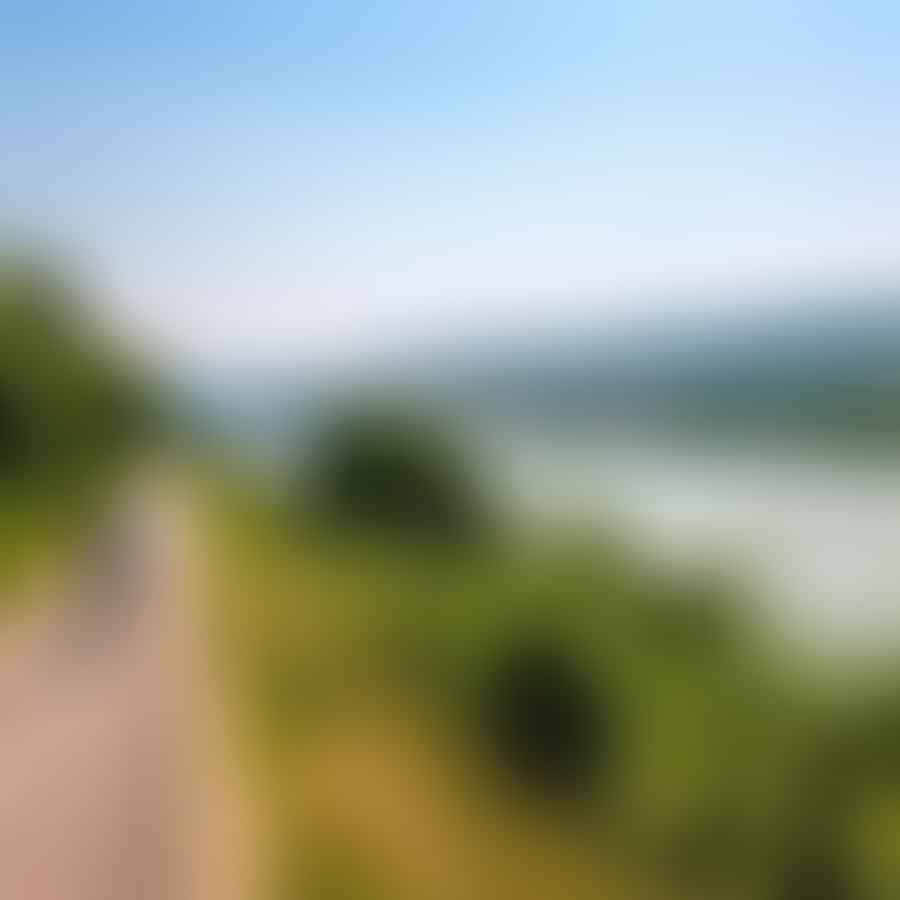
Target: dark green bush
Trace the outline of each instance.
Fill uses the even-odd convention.
[[[774,900],[854,900],[861,897],[851,871],[840,844],[813,846],[801,843],[796,846],[791,846],[782,850],[782,858],[775,874]]]
[[[81,480],[99,466],[108,463],[148,434],[157,422],[159,401],[144,375],[111,340],[103,339],[93,324],[77,284],[56,267],[43,261],[0,258],[0,483],[27,483],[48,485],[62,478]]]
[[[0,383],[0,477],[19,477],[26,472],[34,457],[34,438],[25,406],[25,399],[9,381]]]
[[[613,695],[584,666],[575,649],[554,636],[536,630],[512,641],[491,661],[483,689],[482,710],[484,727],[499,762],[529,786],[556,796],[578,797],[584,795],[591,787],[608,782],[612,768],[621,748],[621,730]]]
[[[326,428],[309,472],[313,510],[317,521],[330,527],[455,544],[471,542],[484,533],[484,510],[470,477],[450,437],[429,418],[415,414],[369,410],[348,414]]]

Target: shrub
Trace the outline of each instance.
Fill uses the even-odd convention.
[[[327,428],[314,458],[311,472],[312,498],[316,520],[331,527],[450,543],[470,542],[483,532],[483,509],[470,478],[448,435],[429,419],[415,414],[374,411],[346,415]]]
[[[159,400],[140,370],[110,341],[93,326],[83,297],[75,281],[50,264],[25,260],[10,260],[0,257],[0,481],[43,483],[63,475],[84,479],[94,468],[113,460],[150,432]]]
[[[578,796],[598,781],[607,782],[619,748],[619,725],[611,694],[583,667],[575,649],[553,636],[536,631],[511,642],[493,661],[488,670],[482,705],[486,730],[500,762],[528,785],[557,796]]]

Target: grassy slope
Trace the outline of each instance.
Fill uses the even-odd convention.
[[[752,625],[719,611],[734,589],[704,580],[679,584],[654,578],[621,548],[563,540],[556,546],[506,548],[479,558],[447,558],[385,545],[327,542],[286,529],[255,497],[232,495],[216,504],[223,633],[234,686],[243,702],[245,732],[269,813],[273,900],[443,898],[675,898],[700,895],[715,900],[767,900],[774,895],[766,881],[818,799],[813,770],[826,703],[784,680]],[[576,810],[534,801],[484,751],[471,714],[485,662],[523,624],[565,633],[598,683],[613,684],[626,709],[625,754],[611,792],[586,795]],[[858,785],[845,841],[867,864],[874,884],[894,865],[889,851],[898,819],[897,778],[873,789]]]

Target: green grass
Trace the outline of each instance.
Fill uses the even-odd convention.
[[[651,573],[635,553],[613,543],[569,538],[537,545],[496,545],[484,553],[446,554],[396,541],[328,538],[287,524],[251,491],[216,503],[223,630],[249,741],[266,778],[277,844],[274,898],[452,897],[441,885],[453,870],[469,897],[644,897],[775,898],[772,880],[822,800],[818,772],[832,734],[848,728],[827,689],[801,682],[781,665],[764,628],[743,611],[739,587],[709,573],[677,581]],[[621,709],[621,761],[584,790],[576,804],[554,804],[527,792],[485,740],[480,704],[491,663],[520,633],[552,633],[572,652],[595,688],[613,692]],[[864,900],[890,895],[899,885],[890,850],[900,812],[897,768],[871,785],[866,766],[845,778],[851,802],[832,811],[841,818],[840,848],[853,859]]]
[[[12,612],[25,598],[21,589],[28,572],[45,565],[64,540],[64,519],[57,508],[47,498],[8,488],[0,493],[0,617]]]

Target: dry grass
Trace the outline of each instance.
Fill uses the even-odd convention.
[[[370,667],[366,647],[366,619],[358,615],[360,581],[276,540],[258,540],[253,530],[222,531],[222,596],[236,692],[243,698],[245,730],[262,783],[268,818],[272,900],[478,900],[574,900],[594,898],[633,900],[651,896],[612,854],[603,853],[594,830],[526,802],[468,747],[451,725]]]

